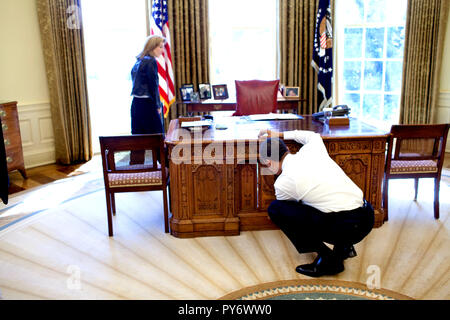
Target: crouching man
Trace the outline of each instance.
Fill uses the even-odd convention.
[[[317,257],[312,263],[297,266],[296,271],[302,274],[313,277],[338,274],[344,270],[343,261],[347,258],[357,256],[353,246],[367,236],[374,226],[374,212],[372,206],[364,198],[361,190],[329,156],[320,135],[314,132],[297,130],[282,133],[271,130],[261,130],[259,137],[264,139],[260,142],[260,161],[272,173],[277,177],[274,185],[276,198],[269,206],[268,213],[271,220],[283,231],[293,244],[299,253],[317,252]],[[291,154],[281,139],[294,140],[304,146],[295,154]],[[334,245],[333,250],[328,247],[325,242]]]

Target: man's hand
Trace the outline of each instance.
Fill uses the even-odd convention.
[[[281,138],[283,137],[283,133],[281,133],[275,130],[265,129],[261,129],[258,135],[258,138]],[[265,136],[266,135],[268,136]]]

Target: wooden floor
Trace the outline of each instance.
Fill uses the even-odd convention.
[[[9,194],[12,195],[22,191],[45,185],[56,181],[62,179],[93,171],[94,170],[101,170],[101,159],[99,155],[95,155],[92,160],[87,163],[72,165],[65,165],[53,164],[27,169],[27,175],[28,179],[24,179],[18,171],[14,171],[9,174],[10,181]]]
[[[25,189],[36,188],[11,194],[10,205],[0,207],[0,216],[20,212],[29,217],[0,231],[0,293],[3,299],[216,299],[236,290],[267,282],[291,279],[308,279],[294,271],[296,266],[314,260],[314,254],[298,254],[284,234],[278,230],[243,232],[239,236],[178,239],[164,232],[161,192],[149,192],[122,194],[116,195],[117,214],[114,219],[115,237],[107,237],[106,207],[99,159],[95,159],[92,163],[62,173],[58,166],[44,169],[29,170],[30,182],[20,184],[20,179],[11,178],[12,182]],[[418,200],[413,202],[414,193],[413,180],[393,180],[390,185],[390,220],[380,228],[375,229],[361,242],[356,245],[357,257],[345,261],[345,271],[338,275],[323,278],[360,282],[364,284],[374,272],[379,272],[380,287],[398,292],[416,299],[450,299],[450,219],[450,177],[444,175],[441,185],[441,219],[433,219],[433,184],[431,179],[421,179]],[[44,183],[43,175],[57,181]],[[69,179],[58,180],[65,174]]]

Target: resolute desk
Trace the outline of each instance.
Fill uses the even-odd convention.
[[[365,197],[375,209],[375,227],[380,227],[384,221],[384,211],[382,207],[382,183],[384,171],[386,142],[389,133],[366,124],[352,117],[349,126],[331,127],[315,120],[309,115],[302,119],[296,120],[262,121],[249,121],[242,117],[229,117],[218,120],[224,129],[218,130],[213,126],[207,130],[192,132],[180,128],[179,119],[171,120],[166,139],[169,155],[171,212],[170,227],[171,234],[180,238],[204,236],[237,235],[242,231],[272,229],[278,228],[268,219],[267,210],[270,203],[275,199],[273,185],[275,176],[261,174],[263,169],[257,162],[258,156],[258,132],[264,128],[274,129],[280,132],[294,130],[309,130],[320,133],[330,156],[363,191]],[[290,152],[295,153],[302,146],[294,141],[285,140]]]

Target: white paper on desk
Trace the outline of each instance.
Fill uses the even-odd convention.
[[[210,126],[212,125],[212,121],[208,120],[202,120],[198,121],[188,121],[182,122],[181,127],[184,128],[195,127]]]
[[[286,120],[297,119],[301,119],[302,117],[296,114],[286,113],[287,114],[269,113],[267,114],[261,114],[249,115],[247,119],[255,121],[262,120]]]

